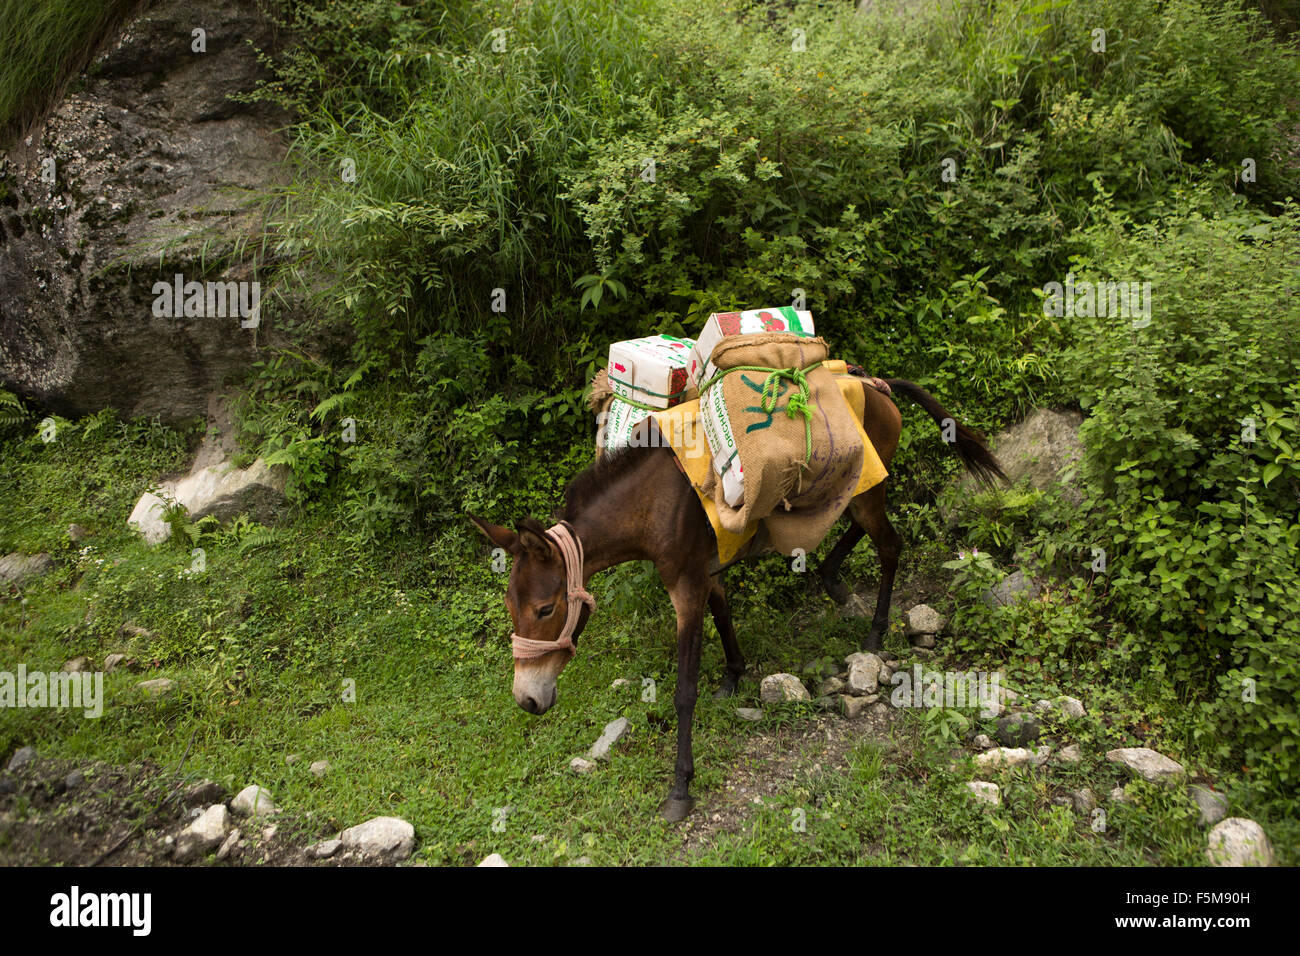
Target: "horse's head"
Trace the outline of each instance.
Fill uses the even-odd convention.
[[[475,525],[498,547],[514,557],[505,599],[513,624],[514,675],[512,693],[520,707],[535,715],[543,714],[555,703],[557,696],[557,678],[574,654],[574,647],[589,615],[589,606],[571,604],[569,568],[564,555],[554,539],[539,522],[531,518],[522,519],[514,532],[470,515]],[[578,617],[567,640],[562,640],[569,613],[576,613]],[[544,643],[556,643],[554,651],[544,648]],[[577,570],[579,585],[581,581],[580,557]]]

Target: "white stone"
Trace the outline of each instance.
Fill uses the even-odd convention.
[[[316,777],[320,777],[329,771],[330,765],[328,761],[324,760],[320,760],[312,763],[309,767],[309,771]]]
[[[508,863],[499,853],[492,853],[483,859],[477,866],[482,867],[509,867]]]
[[[977,755],[974,759],[975,764],[982,769],[993,768],[1022,766],[1031,762],[1035,755],[1031,750],[1023,748],[1016,748],[998,747]]]
[[[1183,779],[1185,772],[1183,766],[1166,756],[1148,748],[1122,748],[1108,751],[1106,755],[1108,761],[1122,765],[1132,774],[1153,783],[1171,785]]]
[[[321,842],[307,848],[306,854],[313,859],[326,859],[335,855],[343,846],[341,839],[334,839]]]
[[[1076,719],[1086,716],[1086,711],[1082,702],[1076,698],[1067,696],[1063,696],[1056,699],[1056,705],[1060,712],[1067,718]]]
[[[629,722],[626,717],[620,717],[606,725],[601,735],[588,752],[587,758],[594,761],[608,759],[612,747],[627,734],[629,727]]]
[[[388,862],[399,862],[408,858],[413,851],[415,839],[414,827],[407,821],[393,817],[378,817],[341,832],[340,837],[342,847],[359,852],[363,856]]]
[[[945,622],[941,615],[928,605],[919,604],[906,611],[904,633],[909,638],[920,635],[931,635],[938,634],[942,629]]]
[[[754,708],[736,707],[736,714],[742,719],[753,722],[762,721],[763,713],[761,709]]]
[[[848,692],[856,696],[875,694],[879,688],[879,677],[884,664],[880,657],[872,653],[855,653],[846,658],[848,666]]]
[[[231,802],[231,809],[236,813],[247,816],[264,816],[276,813],[277,809],[270,792],[256,785],[250,785],[239,792]]]
[[[1246,818],[1229,818],[1216,825],[1209,833],[1206,855],[1211,865],[1218,867],[1244,867],[1271,866],[1274,862],[1273,850],[1262,827],[1254,821]]]
[[[987,734],[979,734],[974,739],[974,745],[982,751],[992,750],[996,745],[992,739]]]
[[[765,677],[762,681],[760,687],[760,700],[765,703],[775,703],[783,701],[810,700],[810,694],[798,677],[787,673],[778,673]]]
[[[229,815],[225,804],[215,804],[203,812],[177,838],[173,846],[173,857],[182,863],[215,849],[226,839],[229,827]]]
[[[577,773],[582,774],[589,773],[597,767],[595,763],[577,755],[569,762],[570,769]]]
[[[167,540],[171,533],[171,527],[162,519],[168,502],[151,492],[145,492],[137,502],[128,520],[127,524],[141,534],[146,544],[155,545]]]
[[[1073,764],[1077,763],[1081,761],[1081,751],[1078,744],[1071,744],[1062,748],[1057,754],[1057,760],[1062,763]]]
[[[1000,805],[1002,801],[999,786],[994,783],[983,781],[972,781],[965,784],[978,801],[995,806]]]
[[[241,832],[239,828],[235,828],[230,833],[217,851],[216,858],[219,861],[223,861],[227,858],[239,841],[241,837]]]

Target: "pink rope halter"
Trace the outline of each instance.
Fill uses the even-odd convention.
[[[580,605],[584,604],[593,611],[595,607],[595,598],[584,588],[583,571],[583,547],[577,536],[566,522],[562,521],[547,529],[546,535],[559,549],[566,572],[567,599],[566,620],[557,641],[542,641],[525,638],[512,633],[511,638],[514,658],[519,659],[534,659],[556,650],[574,648],[572,636],[576,629],[580,613]]]

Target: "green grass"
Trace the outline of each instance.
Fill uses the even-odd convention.
[[[233,792],[252,782],[268,787],[307,841],[380,814],[404,816],[418,829],[417,859],[446,864],[473,863],[494,851],[516,864],[558,865],[585,857],[598,864],[1198,864],[1204,839],[1181,795],[1132,786],[1136,804],[1111,811],[1106,835],[1093,834],[1086,820],[1050,803],[1067,788],[1087,785],[1104,795],[1117,779],[1100,754],[1126,741],[1127,724],[1093,719],[1071,731],[1089,756],[1076,768],[1017,773],[1004,778],[1004,807],[978,808],[964,790],[970,767],[949,769],[954,741],[916,713],[902,712],[890,739],[859,741],[840,758],[824,757],[804,735],[818,718],[811,706],[769,707],[760,725],[738,719],[734,706],[756,704],[757,685],[747,679],[736,702],[711,699],[724,664],[715,636],[707,635],[696,725],[698,821],[724,809],[728,820],[704,838],[660,822],[655,810],[671,784],[674,740],[672,615],[651,570],[625,565],[596,579],[599,610],[561,682],[560,703],[541,719],[525,714],[512,701],[502,579],[475,538],[450,536],[427,549],[409,541],[381,555],[331,548],[342,519],[326,511],[298,516],[269,544],[241,556],[234,540],[205,537],[206,572],[191,575],[189,548],[141,545],[124,526],[135,495],[184,446],[184,436],[154,427],[96,428],[88,439],[68,425],[58,444],[9,440],[0,495],[10,505],[0,517],[3,549],[53,549],[62,565],[18,600],[0,602],[0,660],[6,668],[57,669],[69,657],[130,651],[148,672],[106,674],[104,717],[35,709],[0,713],[0,753],[30,743],[46,756],[176,766],[188,749],[185,773],[223,781]],[[842,621],[808,580],[772,561],[742,569],[731,581],[742,643],[758,671],[797,670],[814,657],[852,651],[862,623]],[[794,780],[774,783],[766,803],[732,811],[727,781],[751,771],[766,780],[763,760],[793,761]],[[631,720],[631,737],[608,764],[581,778],[567,767],[620,714]],[[1295,862],[1294,824],[1255,814],[1271,831],[1283,861]],[[1074,688],[1096,708],[1137,721],[1137,703]],[[180,686],[172,698],[150,699],[132,685],[152,676],[171,676]],[[910,570],[933,570],[943,546],[934,542],[909,553]],[[98,532],[81,550],[57,540],[72,520]],[[128,621],[153,631],[152,641],[124,643],[117,629]],[[850,578],[871,577],[874,559],[864,548],[849,563]],[[106,459],[117,479],[98,497],[84,493],[104,480]],[[332,764],[320,780],[306,768],[320,758]],[[643,677],[656,680],[656,700],[642,699]],[[501,807],[509,807],[502,832],[492,830]],[[343,700],[345,681],[355,682],[355,703]],[[806,818],[803,832],[791,827],[796,809]],[[1030,693],[1053,691],[1037,677]],[[745,755],[758,742],[764,757]]]
[[[0,117],[0,132],[29,121],[56,98],[66,81],[85,65],[89,56],[110,26],[139,4],[139,0],[7,0],[0,7]]]

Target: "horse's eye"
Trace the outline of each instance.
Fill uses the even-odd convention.
[[[554,608],[554,604],[549,604],[538,609],[537,616],[540,619],[550,616],[553,612]]]

